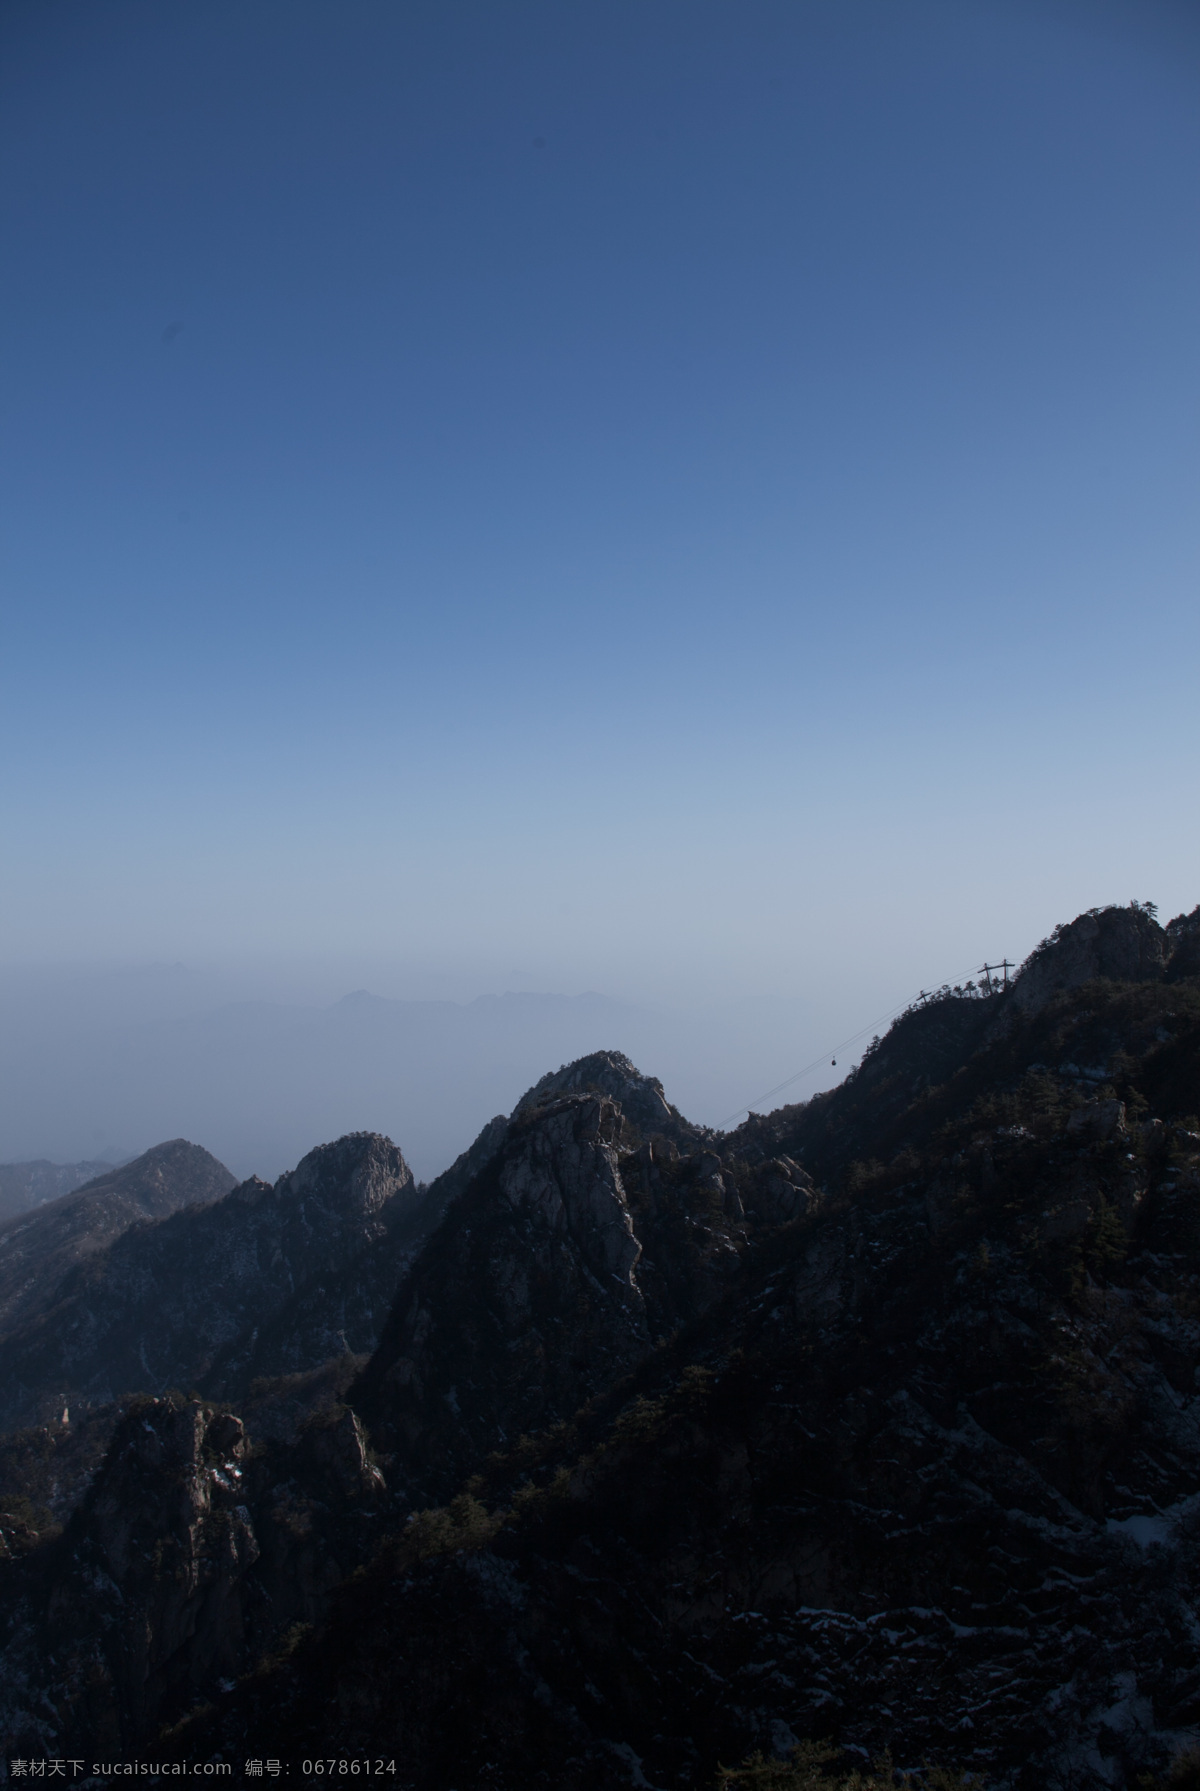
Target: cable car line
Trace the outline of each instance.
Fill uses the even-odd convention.
[[[716,1129],[723,1132],[742,1114],[748,1114],[759,1107],[760,1103],[770,1100],[830,1059],[836,1066],[836,1052],[851,1046],[874,1028],[879,1027],[908,1009],[928,991],[923,989],[874,1021],[868,1023],[851,1036],[822,1053],[818,1057],[788,1078],[747,1105],[742,1106],[720,1123]],[[995,967],[988,965],[974,968],[980,971]],[[972,969],[959,974],[964,975],[974,974]]]

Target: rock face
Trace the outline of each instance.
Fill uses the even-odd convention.
[[[420,1193],[398,1147],[378,1134],[354,1134],[309,1153],[296,1170],[280,1178],[264,1203],[257,1194],[250,1198],[271,1242],[256,1236],[254,1284],[266,1293],[256,1324],[222,1352],[205,1379],[205,1388],[227,1399],[242,1396],[253,1377],[299,1373],[340,1352],[360,1353],[375,1347],[400,1278],[414,1252]],[[270,1276],[260,1272],[266,1247],[273,1251]],[[273,1287],[279,1290],[278,1302],[271,1302]]]
[[[436,1486],[451,1491],[481,1446],[569,1416],[582,1401],[618,1378],[651,1350],[650,1330],[635,1267],[641,1254],[619,1170],[616,1143],[622,1117],[613,1103],[593,1094],[554,1101],[513,1124],[497,1157],[454,1206],[405,1282],[378,1351],[352,1400],[374,1415],[379,1433],[401,1451],[411,1481]]]
[[[50,1604],[49,1619],[70,1625],[89,1587],[102,1589],[87,1602],[107,1606],[96,1629],[97,1670],[85,1675],[89,1694],[101,1675],[109,1677],[120,1732],[106,1738],[118,1746],[147,1731],[168,1698],[192,1695],[216,1672],[237,1671],[246,1628],[239,1593],[243,1574],[260,1553],[240,1487],[245,1438],[240,1419],[212,1415],[199,1405],[167,1402],[144,1405],[125,1420],[79,1523],[71,1573]]]
[[[251,1451],[242,1420],[197,1401],[140,1400],[121,1421],[95,1485],[56,1548],[58,1570],[49,1586],[29,1575],[10,1600],[0,1708],[13,1754],[42,1758],[63,1734],[88,1755],[133,1755],[155,1730],[251,1664],[288,1624],[321,1616],[330,1590],[346,1576],[362,1553],[362,1534],[384,1490],[355,1417],[343,1408],[309,1426],[288,1460],[283,1480],[271,1451]],[[54,1661],[50,1700],[28,1696],[30,1683],[44,1682],[47,1651]]]
[[[1149,911],[1133,905],[1127,908],[1112,907],[1083,914],[1067,926],[1059,927],[1023,965],[1013,987],[1013,1004],[1022,1011],[1034,1011],[1060,990],[1075,988],[1097,978],[1126,982],[1150,982],[1162,978],[1172,953],[1172,940]]]
[[[513,1113],[515,1121],[561,1097],[590,1091],[607,1097],[619,1107],[627,1121],[648,1137],[656,1135],[695,1142],[704,1134],[688,1123],[666,1099],[661,1081],[643,1074],[620,1052],[596,1052],[543,1077],[522,1098]]]
[[[567,1418],[649,1357],[660,1340],[712,1304],[736,1274],[751,1233],[732,1177],[727,1190],[718,1156],[707,1147],[683,1155],[663,1127],[704,1146],[706,1137],[687,1126],[663,1100],[660,1085],[614,1054],[601,1054],[548,1078],[520,1102],[496,1152],[457,1200],[404,1281],[379,1349],[349,1398],[364,1414],[380,1447],[395,1454],[399,1478],[415,1498],[447,1495],[486,1448]],[[606,1081],[622,1089],[637,1120],[596,1084]],[[653,1139],[643,1139],[642,1122],[654,1128]]]
[[[99,1254],[132,1225],[165,1217],[186,1207],[213,1201],[233,1187],[236,1178],[206,1151],[181,1139],[157,1146],[119,1169],[110,1169],[81,1188],[0,1225],[0,1330],[49,1308],[66,1275]]]
[[[417,1197],[409,1167],[393,1143],[374,1134],[356,1134],[314,1151],[272,1187],[256,1179],[242,1184],[220,1199],[126,1231],[105,1248],[91,1251],[60,1284],[54,1304],[0,1339],[0,1410],[5,1428],[58,1417],[62,1409],[101,1405],[133,1392],[161,1393],[173,1386],[244,1395],[253,1377],[299,1371],[340,1352],[369,1350],[376,1340],[411,1248],[398,1237]]]
[[[509,1123],[505,1116],[499,1115],[490,1120],[469,1148],[426,1189],[412,1221],[414,1235],[426,1236],[433,1231],[444,1216],[448,1208],[466,1189],[474,1178],[483,1171],[496,1155],[506,1137]]]

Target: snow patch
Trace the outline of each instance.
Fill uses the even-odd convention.
[[[1143,1549],[1155,1546],[1170,1546],[1172,1526],[1166,1517],[1156,1514],[1137,1514],[1120,1520],[1110,1518],[1106,1522],[1106,1531],[1110,1534],[1123,1534]]]

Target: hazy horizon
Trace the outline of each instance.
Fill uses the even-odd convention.
[[[250,999],[323,1009],[358,987],[395,1001],[595,992],[644,1016],[627,1027],[682,1108],[717,1119],[911,993],[1004,955],[1018,961],[1053,925],[1097,904],[1155,898],[1166,918],[1200,899],[1198,672],[1200,14],[1182,0],[686,0],[604,4],[263,0],[165,8],[148,0],[12,0],[0,16],[0,234],[6,249],[0,425],[0,1000],[8,1066],[0,1140],[77,1138],[133,1150],[156,1112],[204,1115],[212,1078],[139,1107],[140,1045],[86,1068],[85,1032],[185,1024],[178,1002],[114,994],[113,965],[181,964],[205,1012]],[[513,1085],[549,1032],[514,1036],[506,1075],[479,1072],[457,1116],[440,1096],[404,1147],[433,1166],[493,1087]],[[242,1163],[276,1171],[297,1136],[282,1088],[257,1137],[227,1121]],[[404,1099],[359,1103],[402,1122]]]
[[[444,1170],[496,1112],[508,1112],[540,1075],[594,1049],[618,1049],[663,1083],[668,1096],[693,1122],[726,1127],[752,1105],[768,1110],[836,1085],[859,1060],[872,1034],[919,991],[975,975],[979,957],[1010,955],[992,950],[966,963],[944,963],[918,984],[901,988],[896,972],[876,985],[848,973],[798,995],[699,993],[689,1005],[631,1000],[598,991],[476,990],[458,976],[379,962],[186,966],[161,963],[0,967],[0,1162],[122,1160],[174,1135],[202,1144],[240,1176],[259,1174],[272,1181],[315,1146],[354,1129],[385,1132],[401,1146],[420,1180]],[[1018,965],[1039,939],[1021,940],[1010,959]]]
[[[178,1133],[206,1146],[238,1173],[274,1177],[315,1145],[348,1130],[382,1130],[395,1138],[425,1180],[446,1167],[496,1111],[507,1112],[541,1074],[593,1049],[619,1049],[664,1083],[669,1097],[693,1120],[714,1125],[803,1067],[814,1052],[840,1043],[847,1025],[855,1032],[879,1014],[780,997],[701,1002],[688,1009],[621,1001],[596,992],[493,991],[462,1000],[350,990],[332,997],[325,977],[259,979],[152,964],[0,973],[0,1072],[9,1096],[0,1115],[0,1161],[122,1159]],[[852,1053],[814,1068],[781,1098],[802,1098],[839,1080],[867,1042],[865,1036]]]

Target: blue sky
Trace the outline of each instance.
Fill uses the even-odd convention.
[[[860,988],[867,1010],[1003,950],[1016,957],[1081,907],[1139,896],[1174,912],[1200,900],[1197,800],[1200,21],[1190,5],[896,0],[461,4],[454,0],[145,4],[10,0],[0,21],[0,191],[4,217],[0,703],[0,960],[386,961],[398,994],[531,987],[677,1000]]]

